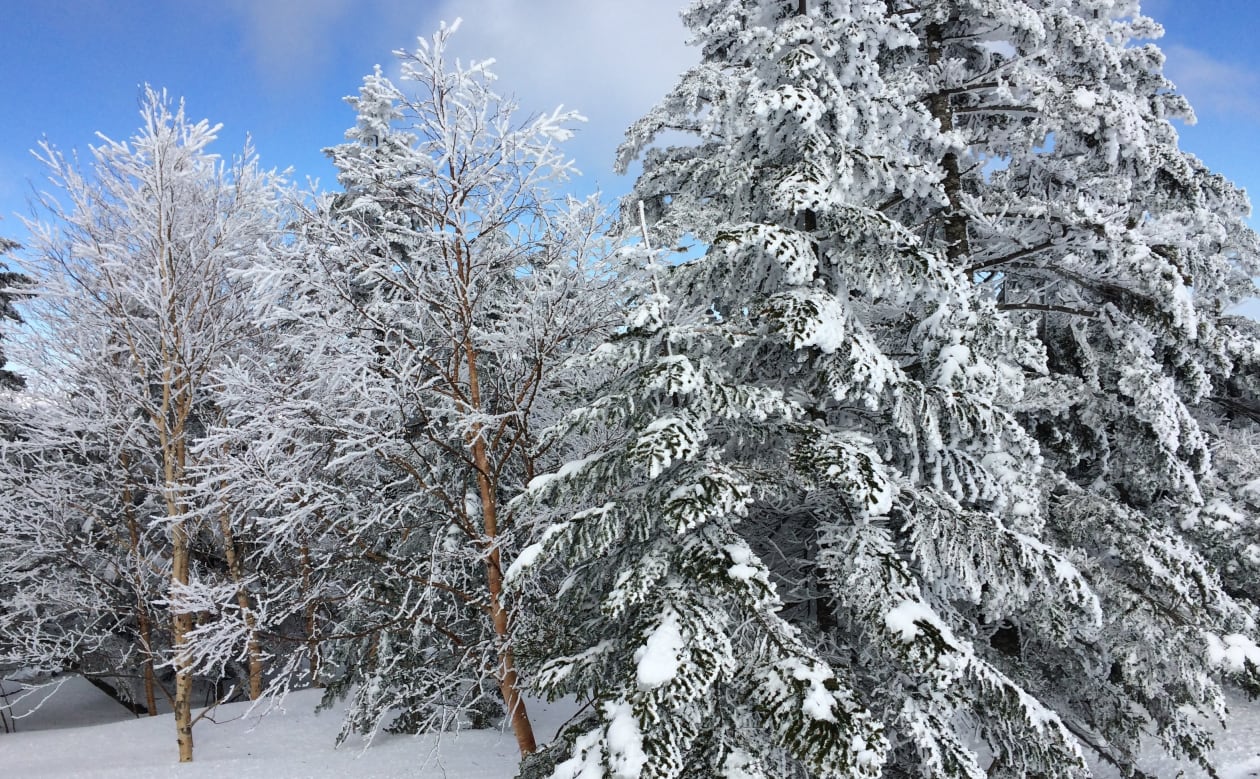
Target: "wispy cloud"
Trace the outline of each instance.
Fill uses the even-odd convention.
[[[480,59],[495,58],[501,91],[514,95],[526,111],[549,111],[560,105],[583,112],[589,119],[572,148],[588,176],[606,177],[616,148],[627,126],[650,109],[673,84],[679,73],[699,60],[697,51],[685,45],[689,35],[678,16],[679,0],[637,0],[633,2],[608,2],[604,0],[485,0],[474,4],[463,0],[443,0],[432,18],[452,19],[463,17],[462,27],[452,42],[460,56]],[[428,28],[416,31],[427,36]]]
[[[308,76],[329,58],[328,45],[339,21],[359,5],[353,0],[228,0],[227,7],[243,18],[246,52],[254,59],[260,77],[273,86],[289,86]]]
[[[428,38],[441,21],[464,20],[453,41],[454,53],[465,60],[494,58],[499,91],[516,97],[524,112],[550,111],[560,105],[579,111],[590,119],[569,147],[593,185],[593,178],[608,182],[614,150],[628,125],[644,113],[671,87],[677,75],[699,57],[686,43],[688,35],[679,18],[680,0],[637,0],[628,3],[603,0],[444,0],[433,2],[397,0],[228,0],[228,6],[243,24],[245,52],[254,59],[260,78],[271,87],[291,88],[304,85],[328,63],[338,46],[362,52],[367,39],[381,48],[374,58],[394,77],[399,72],[389,50],[414,47],[417,36]],[[338,36],[360,36],[348,46]]]
[[[1239,119],[1260,123],[1260,73],[1243,66],[1219,60],[1195,49],[1176,44],[1163,47],[1167,56],[1166,73],[1178,88],[1189,100],[1199,115],[1229,119]]]
[[[696,56],[685,44],[687,33],[678,16],[679,0],[641,0],[631,3],[566,0],[485,0],[473,6],[462,0],[446,0],[439,6],[441,19],[464,18],[457,44],[464,51],[497,58],[514,91],[534,97],[569,95],[565,102],[587,97],[590,111],[607,107],[637,113],[655,101],[683,67],[694,61]]]

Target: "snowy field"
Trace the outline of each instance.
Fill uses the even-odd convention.
[[[33,713],[17,720],[17,733],[0,733],[0,775],[7,779],[166,779],[170,777],[254,779],[342,778],[373,779],[408,777],[423,779],[507,779],[516,773],[516,744],[510,733],[495,731],[468,731],[436,737],[381,734],[367,750],[356,739],[335,750],[333,743],[341,721],[339,712],[312,713],[321,693],[302,691],[289,696],[283,709],[264,716],[249,713],[248,704],[227,704],[195,727],[196,763],[178,765],[170,715],[137,719],[80,679],[70,678],[63,688]],[[1235,699],[1236,722],[1218,737],[1217,762],[1222,779],[1260,778],[1260,703]],[[551,737],[572,709],[571,705],[552,707],[534,701],[531,709],[540,737]],[[1153,754],[1143,767],[1152,777],[1197,779],[1206,776],[1202,771],[1181,766]],[[1116,774],[1100,769],[1098,777],[1110,777]]]
[[[173,726],[170,715],[137,719],[81,679],[73,679],[33,715],[17,720],[17,733],[0,733],[0,777],[7,779],[151,779],[186,778],[281,779],[316,778],[321,779],[417,777],[421,779],[507,779],[515,774],[517,759],[516,743],[510,731],[469,731],[437,737],[379,734],[367,750],[356,736],[336,750],[333,744],[341,723],[341,712],[313,713],[322,693],[312,690],[294,693],[284,702],[284,710],[261,716],[249,713],[249,704],[224,705],[194,727],[195,763],[180,766],[177,761]],[[572,706],[561,706],[560,713],[540,702],[530,708],[540,737],[551,738]]]

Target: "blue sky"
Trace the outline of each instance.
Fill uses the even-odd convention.
[[[0,139],[0,232],[20,239],[23,232],[13,212],[22,211],[33,182],[43,187],[40,168],[28,152],[45,136],[59,148],[86,150],[98,131],[118,140],[131,136],[138,124],[139,85],[147,82],[184,97],[190,116],[224,124],[214,151],[227,156],[239,150],[249,132],[266,167],[293,168],[295,178],[318,177],[326,188],[336,184],[320,149],[340,142],[355,116],[341,98],[354,93],[375,64],[396,72],[393,49],[414,47],[417,35],[429,36],[442,19],[465,18],[455,43],[461,57],[496,58],[501,90],[514,94],[528,111],[550,111],[560,104],[581,110],[589,119],[570,148],[585,174],[579,186],[584,191],[624,189],[628,183],[611,173],[613,151],[625,126],[647,110],[695,56],[684,44],[686,32],[676,17],[681,0],[585,0],[223,0],[207,3],[172,0],[34,0],[5,7],[0,55],[0,105],[5,106]]]
[[[570,148],[586,175],[577,188],[619,194],[629,183],[611,172],[612,153],[626,125],[649,108],[696,55],[682,44],[687,35],[676,17],[683,0],[324,0],[223,0],[207,3],[167,0],[33,0],[7,4],[0,58],[0,104],[5,107],[0,140],[0,233],[21,239],[23,231],[14,216],[42,174],[28,152],[44,136],[63,149],[86,149],[98,131],[115,138],[127,138],[136,128],[139,85],[148,82],[185,98],[190,115],[224,124],[216,150],[225,155],[238,150],[250,132],[266,166],[292,169],[299,181],[314,175],[330,188],[335,182],[320,149],[339,142],[354,116],[341,98],[354,92],[375,63],[393,68],[392,49],[412,46],[417,35],[428,35],[442,19],[465,18],[456,46],[464,56],[497,58],[502,90],[516,94],[525,109],[549,111],[560,104],[579,109],[590,118]],[[1253,193],[1260,193],[1260,49],[1254,42],[1260,22],[1259,0],[1146,0],[1143,9],[1165,24],[1169,74],[1197,108],[1199,124],[1182,128],[1183,146]]]

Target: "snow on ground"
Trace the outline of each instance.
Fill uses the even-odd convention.
[[[232,777],[236,779],[392,779],[399,776],[426,779],[507,779],[515,775],[518,760],[515,740],[510,732],[472,730],[435,736],[378,735],[368,750],[356,736],[336,750],[333,744],[341,724],[341,711],[313,713],[322,693],[317,690],[298,691],[287,698],[282,711],[248,714],[249,704],[226,704],[194,727],[194,763],[179,765],[171,716],[136,718],[82,680],[73,679],[31,717],[17,719],[17,732],[5,734],[0,726],[0,775],[6,779],[191,779]],[[540,737],[550,738],[573,708],[572,704],[552,706],[536,701],[530,710]],[[84,724],[93,717],[104,724]]]
[[[1228,708],[1232,716],[1226,729],[1215,728],[1216,749],[1211,753],[1221,779],[1250,779],[1260,777],[1260,700],[1248,702],[1242,695],[1227,694]],[[1147,751],[1147,757],[1141,761],[1141,768],[1150,775],[1159,779],[1180,777],[1186,779],[1206,779],[1209,775],[1200,768],[1193,766],[1188,767],[1171,759],[1156,749]],[[1117,772],[1106,773],[1098,771],[1099,778],[1117,776]]]
[[[402,776],[423,779],[507,779],[516,773],[516,744],[510,732],[476,731],[420,737],[380,734],[367,750],[354,738],[338,750],[332,746],[342,720],[340,711],[313,713],[321,692],[313,690],[291,694],[281,710],[263,716],[245,704],[224,705],[194,727],[195,763],[178,765],[171,716],[137,719],[81,679],[69,676],[60,691],[30,715],[17,720],[17,732],[0,732],[0,775],[7,779],[192,779],[229,776],[235,779],[391,779]],[[1233,698],[1230,707],[1235,716],[1229,728],[1218,735],[1218,747],[1214,754],[1222,779],[1260,779],[1260,703]],[[550,738],[573,709],[573,704],[530,703],[539,739]],[[1141,767],[1153,777],[1199,779],[1207,774],[1177,763],[1153,751]],[[15,714],[29,710],[32,698],[13,707]],[[1116,775],[1100,769],[1099,778]]]
[[[5,736],[5,722],[20,732],[95,725],[134,719],[134,714],[95,688],[79,675],[65,675],[47,684],[23,692],[21,686],[12,681],[0,681],[0,736]]]

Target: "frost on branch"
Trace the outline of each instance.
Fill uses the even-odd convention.
[[[1254,635],[1254,606],[1231,596],[1180,527],[1215,528],[1218,558],[1229,547],[1221,534],[1248,532],[1224,507],[1247,496],[1213,477],[1209,417],[1241,412],[1257,389],[1238,372],[1255,363],[1255,337],[1218,314],[1250,291],[1257,246],[1240,193],[1180,150],[1167,118],[1189,111],[1161,75],[1158,51],[1134,42],[1157,29],[1124,3],[697,1],[684,14],[703,58],[628,135],[618,161],[644,160],[633,198],[662,244],[688,232],[710,245],[705,258],[657,272],[657,290],[638,301],[620,337],[587,358],[604,379],[596,399],[574,411],[563,430],[603,431],[602,443],[531,498],[547,504],[556,529],[517,572],[521,586],[541,586],[543,621],[557,626],[528,650],[544,693],[592,695],[601,711],[551,750],[569,776],[605,768],[600,745],[631,708],[643,745],[659,727],[638,688],[639,661],[673,645],[680,593],[726,615],[738,675],[800,694],[766,706],[794,720],[786,733],[764,720],[755,734],[716,750],[691,741],[689,775],[763,771],[779,760],[805,771],[863,771],[857,755],[883,762],[885,771],[953,776],[1085,776],[1084,751],[1124,772],[1133,768],[1141,729],[1153,726],[1172,749],[1201,760],[1205,740],[1184,711],[1217,711],[1221,694],[1201,636]],[[886,747],[845,752],[837,734],[793,740],[818,725],[814,662],[854,691],[848,729],[878,722]],[[631,775],[678,776],[674,758],[645,751],[614,769]],[[783,629],[808,652],[788,661],[755,652]],[[718,696],[706,710],[706,733],[726,733]],[[662,147],[664,130],[687,132],[691,143]],[[742,494],[711,480],[720,472],[742,486]]]

